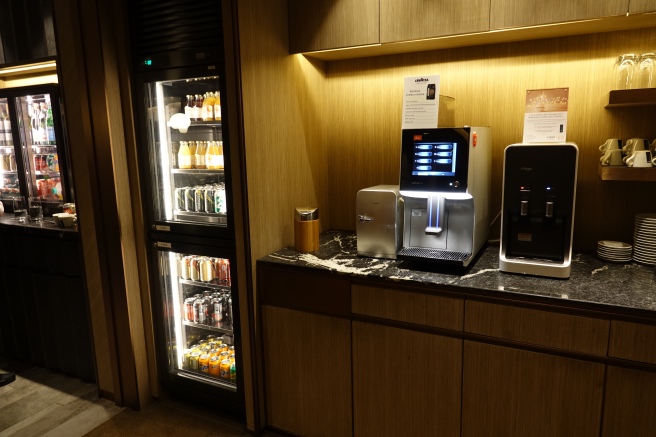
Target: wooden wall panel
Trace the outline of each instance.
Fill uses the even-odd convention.
[[[628,9],[628,0],[613,1],[583,0],[572,1],[568,0],[491,0],[490,9],[490,28],[495,29],[526,26],[606,17],[624,15]]]
[[[654,49],[650,43],[656,39],[656,28],[501,44],[330,62],[327,67],[326,98],[321,103],[325,120],[329,181],[329,228],[355,230],[355,202],[357,191],[375,184],[398,184],[403,83],[404,76],[441,74],[441,94],[455,97],[456,125],[491,125],[493,147],[491,217],[496,216],[501,207],[501,190],[504,147],[522,140],[524,109],[524,92],[528,89],[569,87],[568,140],[576,142],[580,150],[574,241],[575,249],[593,249],[600,238],[632,242],[634,213],[656,210],[656,196],[645,197],[642,193],[655,189],[653,182],[602,182],[598,176],[599,145],[612,136],[627,139],[633,137],[656,138],[655,107],[604,109],[613,81],[613,65],[616,56],[626,51],[643,52]],[[491,239],[499,235],[499,221],[492,226]]]
[[[289,43],[289,53],[297,53],[332,48],[340,48],[379,43],[379,0],[289,0],[289,29],[290,34]]]
[[[456,2],[441,0],[406,0],[402,1],[394,0],[380,0],[380,42],[385,43],[427,38],[442,36],[487,31],[489,27],[490,0],[468,0]]]
[[[631,14],[648,12],[652,12],[656,11],[656,2],[653,0],[629,0],[629,13]]]

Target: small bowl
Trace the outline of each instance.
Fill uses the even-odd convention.
[[[55,222],[60,228],[69,228],[74,226],[77,220],[75,214],[63,213],[52,214]]]

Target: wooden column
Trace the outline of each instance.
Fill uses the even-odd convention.
[[[145,263],[145,252],[137,175],[133,156],[126,153],[126,142],[134,142],[131,120],[129,84],[127,80],[126,53],[123,37],[126,24],[122,2],[108,4],[102,1],[62,0],[54,3],[55,23],[60,61],[60,74],[65,106],[84,256],[99,387],[102,393],[120,405],[138,409],[151,399],[151,382],[149,378],[148,353],[152,354],[152,341],[145,341],[152,326],[149,319],[144,320],[144,312],[150,317],[147,281]],[[156,381],[154,362],[151,358],[150,376]]]

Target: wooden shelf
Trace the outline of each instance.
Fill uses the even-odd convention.
[[[611,181],[641,181],[646,182],[651,181],[656,182],[656,167],[651,167],[637,168],[621,166],[599,166],[598,174],[602,180]]]
[[[646,88],[642,89],[620,90],[612,90],[609,94],[609,102],[606,108],[615,107],[633,106],[656,105],[656,88]]]

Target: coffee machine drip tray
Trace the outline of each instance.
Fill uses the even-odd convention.
[[[411,260],[423,259],[426,261],[438,261],[442,263],[447,262],[453,262],[454,264],[461,265],[465,261],[469,259],[472,255],[471,253],[457,252],[436,249],[415,247],[405,247],[397,254],[397,258]]]

